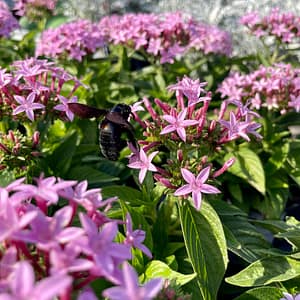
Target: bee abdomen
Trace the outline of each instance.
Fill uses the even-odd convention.
[[[121,140],[119,131],[117,129],[115,124],[107,123],[105,124],[101,124],[100,127],[100,148],[103,155],[110,160],[117,160],[119,156],[119,154],[121,150],[124,146],[124,142]]]

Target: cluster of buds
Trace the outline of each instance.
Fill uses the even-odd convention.
[[[33,165],[35,160],[40,154],[38,150],[39,142],[39,133],[37,130],[32,137],[28,137],[23,135],[18,131],[9,130],[8,134],[0,133],[0,170],[13,170],[16,174],[14,175],[20,176],[24,175],[28,170],[29,167]]]
[[[284,43],[291,43],[296,40],[300,41],[299,40],[300,36],[300,29],[299,27],[300,17],[295,15],[291,13],[280,13],[279,8],[274,8],[269,15],[262,17],[256,12],[249,13],[241,18],[240,22],[244,25],[246,25],[253,34],[260,38],[261,37],[271,36]]]
[[[177,103],[176,108],[158,99],[154,99],[155,104],[159,107],[160,112],[155,111],[150,100],[146,98],[131,107],[136,120],[144,129],[145,140],[140,140],[138,144],[143,145],[139,151],[132,149],[133,153],[129,159],[129,167],[140,170],[138,180],[142,183],[148,170],[155,172],[154,178],[173,192],[175,196],[185,196],[192,194],[195,209],[200,209],[202,197],[202,193],[215,194],[221,192],[215,187],[205,182],[208,180],[212,181],[226,171],[234,162],[234,158],[229,159],[219,170],[214,170],[212,162],[221,151],[224,145],[240,138],[248,142],[250,141],[249,133],[259,139],[263,138],[257,131],[261,125],[253,120],[259,116],[240,101],[223,102],[219,111],[219,115],[211,118],[208,110],[212,95],[203,88],[207,83],[185,77],[177,83],[168,87],[169,91],[175,91]],[[137,112],[146,109],[153,120],[143,120],[138,116]],[[155,166],[152,161],[156,155],[160,158],[160,166]]]
[[[0,0],[0,38],[3,37],[9,37],[10,33],[14,30],[19,28],[19,24],[10,11],[8,6],[7,5],[4,1]]]
[[[29,20],[34,21],[39,21],[50,16],[54,14],[54,11],[56,7],[57,1],[58,0],[15,0],[15,4],[14,9],[16,13],[16,15],[22,16],[26,16]]]
[[[273,111],[279,111],[282,115],[291,109],[300,112],[300,68],[294,68],[289,64],[280,63],[270,67],[261,66],[256,70],[249,74],[240,74],[238,71],[233,73],[223,81],[218,90],[221,94],[222,97],[228,99],[228,101],[239,101],[250,106],[252,108],[259,110],[266,108]]]
[[[88,189],[87,181],[80,182],[52,177],[45,178],[42,174],[34,184],[26,184],[23,177],[4,187],[0,187],[1,202],[0,209],[0,225],[1,229],[0,242],[0,293],[3,299],[55,299],[73,299],[81,290],[78,300],[99,299],[89,285],[98,279],[105,280],[114,286],[103,291],[102,296],[114,299],[144,299],[145,294],[149,299],[153,299],[160,290],[164,281],[160,278],[155,278],[141,286],[137,273],[129,263],[132,258],[132,249],[138,249],[151,259],[152,253],[143,243],[145,239],[145,232],[140,229],[134,230],[131,217],[127,213],[125,221],[108,218],[107,213],[117,198],[102,199],[101,189]],[[117,234],[121,235],[118,225],[125,225],[124,239],[116,241]],[[59,199],[64,199],[66,206],[57,209]]]
[[[49,116],[72,120],[74,115],[68,110],[67,102],[77,102],[77,97],[73,95],[77,88],[83,84],[76,78],[67,73],[63,68],[55,67],[53,63],[46,60],[41,60],[33,58],[20,61],[14,61],[11,72],[0,68],[0,113],[1,117],[13,115],[14,120],[26,121],[28,119],[33,122],[35,117],[42,118]],[[67,97],[61,95],[64,91],[62,90],[65,83],[73,86]]]

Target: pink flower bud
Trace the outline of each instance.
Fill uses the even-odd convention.
[[[213,178],[215,178],[219,176],[224,173],[224,172],[228,170],[227,169],[233,165],[236,159],[233,157],[231,158],[225,162],[223,166],[212,175]]]

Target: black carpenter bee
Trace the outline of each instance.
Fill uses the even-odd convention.
[[[82,118],[96,118],[104,116],[103,120],[99,124],[99,138],[100,148],[103,155],[108,159],[114,161],[118,159],[120,152],[127,144],[126,140],[122,138],[123,133],[125,133],[129,142],[137,149],[139,148],[136,140],[134,136],[134,129],[132,125],[127,121],[131,113],[131,107],[125,104],[118,104],[111,109],[112,110],[101,109],[78,103],[69,103],[68,106],[71,111],[76,115]]]

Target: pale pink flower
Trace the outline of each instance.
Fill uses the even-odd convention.
[[[164,127],[160,134],[166,134],[171,132],[176,131],[180,138],[185,142],[186,140],[186,134],[185,127],[195,125],[199,123],[199,121],[195,120],[185,120],[185,119],[187,112],[187,108],[184,108],[177,116],[167,115],[163,115],[162,118],[171,124]]]
[[[140,169],[139,176],[139,182],[141,183],[143,182],[146,175],[147,170],[155,172],[157,171],[157,169],[151,162],[154,157],[158,152],[159,151],[156,151],[152,152],[148,157],[143,149],[139,149],[141,150],[137,153],[137,156],[135,156],[132,158],[131,159],[132,162],[128,164],[128,167],[135,169]]]
[[[184,179],[187,183],[187,184],[177,189],[174,193],[175,196],[184,196],[189,194],[192,193],[192,196],[195,208],[198,210],[200,209],[202,200],[202,193],[208,194],[212,194],[221,193],[217,188],[211,185],[205,183],[207,180],[209,176],[210,170],[210,166],[209,166],[200,171],[200,172],[196,178],[193,173],[192,173],[188,170],[184,168],[181,168],[181,173]]]
[[[34,102],[35,100],[36,94],[33,92],[31,92],[26,98],[22,96],[14,96],[15,99],[20,105],[16,107],[13,111],[13,115],[20,114],[18,113],[25,112],[28,118],[33,122],[34,120],[34,114],[33,110],[39,109],[43,109],[45,107],[43,104]]]

